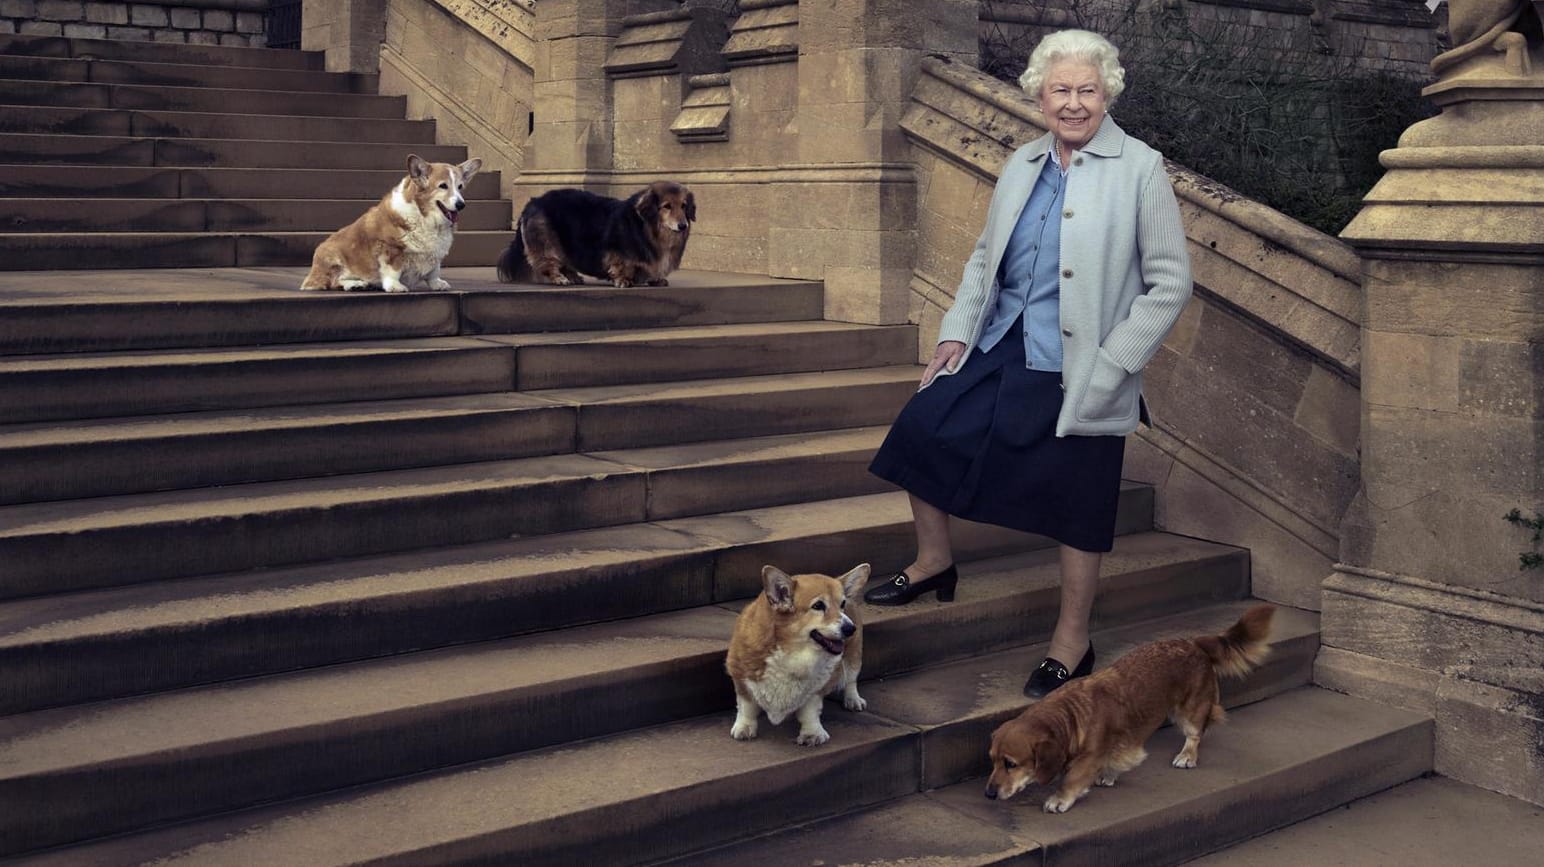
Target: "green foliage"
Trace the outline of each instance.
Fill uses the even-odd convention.
[[[1329,234],[1336,234],[1359,212],[1361,199],[1383,173],[1377,154],[1395,145],[1403,129],[1433,112],[1419,93],[1422,81],[1358,69],[1351,59],[1330,56],[1319,43],[1300,44],[1284,31],[1191,20],[1182,9],[1167,9],[1133,0],[1072,0],[1059,26],[1077,26],[1103,33],[1119,47],[1128,85],[1112,112],[1124,129],[1162,152],[1170,159]],[[989,24],[982,34],[982,70],[1015,83],[1036,40],[1051,28]],[[1045,8],[1047,0],[997,0],[996,7]]]
[[[1537,550],[1544,539],[1544,513],[1535,512],[1533,519],[1524,518],[1519,510],[1514,508],[1503,517],[1506,521],[1522,528],[1533,531],[1531,540],[1534,550],[1519,553],[1520,570],[1539,568],[1544,568],[1544,555]]]

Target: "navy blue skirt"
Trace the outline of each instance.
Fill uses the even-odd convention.
[[[1124,436],[1054,436],[1063,396],[1060,373],[1027,369],[1020,325],[988,352],[973,351],[956,374],[936,378],[932,385],[914,395],[900,413],[871,464],[870,471],[949,514],[966,519],[1044,535],[1084,552],[1106,552],[1112,550],[1124,449]]]

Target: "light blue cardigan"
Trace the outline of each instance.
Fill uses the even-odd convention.
[[[1086,147],[1072,154],[1061,231],[1060,321],[1063,332],[1063,403],[1056,425],[1056,435],[1126,435],[1137,428],[1142,367],[1151,359],[1178,318],[1191,293],[1192,284],[1184,230],[1176,199],[1159,153],[1123,132],[1107,115]],[[973,350],[999,292],[996,276],[1008,240],[1049,152],[1053,136],[1049,133],[1017,150],[1006,163],[994,191],[984,229],[966,265],[954,303],[943,320],[938,341],[957,340]]]

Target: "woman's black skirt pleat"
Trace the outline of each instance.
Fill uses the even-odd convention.
[[[871,464],[870,471],[945,512],[961,518],[1041,534],[1083,551],[1104,552],[1112,549],[1125,439],[1120,436],[1054,436],[1063,395],[1060,373],[1027,369],[1020,325],[988,352],[973,351],[957,373],[941,377],[912,397],[901,412]]]

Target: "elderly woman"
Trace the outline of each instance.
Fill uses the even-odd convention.
[[[1029,677],[1024,694],[1037,698],[1092,669],[1095,655],[1087,633],[1102,553],[1112,548],[1125,436],[1135,429],[1143,412],[1140,372],[1176,321],[1192,290],[1181,215],[1160,154],[1122,131],[1105,113],[1124,88],[1116,47],[1093,32],[1070,30],[1050,34],[1035,47],[1020,84],[1037,98],[1049,133],[1015,151],[1003,168],[989,211],[918,392],[901,412],[871,466],[871,471],[909,491],[918,550],[910,566],[866,592],[866,602],[898,606],[930,591],[941,601],[952,601],[958,579],[951,550],[948,515],[1046,535],[1060,543],[1061,607],[1047,657]]]

